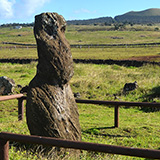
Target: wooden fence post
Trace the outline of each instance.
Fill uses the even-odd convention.
[[[115,106],[114,117],[114,125],[115,129],[117,127],[119,127],[119,106]]]
[[[9,160],[9,141],[2,139],[0,139],[0,160]]]
[[[23,120],[24,114],[24,99],[22,98],[18,98],[18,118],[19,122],[21,120]]]

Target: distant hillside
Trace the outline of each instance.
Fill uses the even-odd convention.
[[[160,9],[156,8],[155,9],[151,8],[153,9],[148,9],[143,11],[139,11],[135,12],[137,11],[132,11],[124,14],[124,15],[137,16],[160,16]]]
[[[115,22],[123,23],[124,22],[140,24],[153,23],[160,23],[160,9],[156,8],[152,9],[148,9],[143,11],[133,11],[126,13],[122,15],[119,15],[114,18],[110,17],[104,17],[92,19],[84,20],[73,20],[67,21],[67,24],[79,25],[83,25],[98,24],[104,24],[106,25],[111,24]]]
[[[158,9],[149,9],[142,11],[133,11],[126,13],[122,15],[117,16],[115,17],[115,21],[119,22],[123,22],[138,23],[143,23],[141,24],[150,23],[160,23],[160,9],[156,8]]]
[[[112,24],[116,22],[121,23],[126,23],[126,22],[130,23],[141,24],[145,24],[160,23],[160,8],[151,8],[153,9],[149,9],[142,11],[131,11],[122,15],[115,16],[115,18],[109,17],[103,17],[91,19],[83,20],[68,20],[67,23],[69,25],[94,25],[99,24],[108,25]],[[0,27],[11,27],[19,25],[26,27],[24,26],[34,26],[34,23],[22,23],[24,24],[18,23],[12,23],[8,24],[4,24],[0,25]]]
[[[71,25],[69,24],[76,25],[87,25],[94,24],[103,23],[110,24],[114,22],[114,19],[111,17],[102,17],[100,18],[91,19],[83,20],[73,20],[67,21],[67,24]]]

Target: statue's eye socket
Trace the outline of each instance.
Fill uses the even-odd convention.
[[[61,29],[61,33],[62,31],[64,34],[66,27],[64,25]]]

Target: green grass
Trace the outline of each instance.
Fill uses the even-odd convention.
[[[8,49],[10,48],[1,49],[1,51],[0,58],[3,59],[13,59],[11,58],[18,59],[24,59],[31,58],[35,59],[39,58],[37,56],[37,49],[35,48],[29,48],[25,47],[27,48],[14,48]]]
[[[138,57],[145,56],[159,56],[160,51],[160,47],[149,47],[147,48],[84,48],[80,49],[74,48],[70,51],[72,51],[73,58],[82,59],[108,59],[121,60]],[[158,60],[159,62],[159,58],[155,58],[157,62]]]
[[[84,98],[96,99],[105,100],[115,100],[113,94],[116,94],[121,100],[126,101],[159,101],[158,97],[160,93],[159,91],[160,67],[158,66],[147,65],[139,68],[133,67],[126,67],[115,65],[104,65],[82,64],[75,64],[74,67],[75,73],[71,81],[71,85],[74,92],[80,92],[83,99]],[[0,69],[1,71],[0,76],[6,76],[11,78],[15,80],[16,84],[19,84],[23,86],[27,85],[34,76],[36,72],[36,63],[26,64],[12,64],[8,63],[6,64],[0,63]],[[124,84],[129,82],[133,82],[136,80],[139,86],[135,91],[123,96],[122,92]]]
[[[6,64],[0,63],[0,71],[1,69],[0,76],[3,76],[4,75],[11,78],[15,80],[16,84],[27,85],[34,76],[36,72],[36,67],[35,63],[32,63],[27,65],[21,64],[16,64],[18,65],[9,63]]]
[[[112,31],[108,30],[112,27],[113,29],[113,26],[109,27],[101,26],[74,26],[70,25],[72,26],[67,26],[66,35],[67,40],[72,44],[106,44],[120,43],[124,44],[135,43],[159,42],[160,35],[160,31],[155,31],[154,28],[160,27],[156,25],[154,26],[146,26],[134,25],[133,27],[127,26],[126,25],[126,30],[122,31]],[[19,30],[11,28],[0,28],[0,43],[4,41],[5,42],[11,42],[32,43],[30,44],[36,43],[35,40],[33,33],[33,29],[29,27],[23,27],[23,28]],[[135,31],[135,30],[139,30],[140,31]],[[17,36],[20,35],[22,36]]]
[[[66,33],[66,36],[70,43],[71,44],[116,44],[123,43],[121,44],[139,43],[144,43],[159,42],[160,32],[152,31],[115,31],[97,31],[93,32],[89,31],[88,32],[84,31],[85,32],[70,32]],[[119,38],[114,38],[117,37]]]
[[[153,27],[160,27],[158,26],[142,26],[134,25],[133,27],[141,31],[130,31],[126,30],[122,31],[109,31],[108,27],[104,26],[71,26],[67,26],[66,37],[70,44],[111,44],[116,43],[120,44],[143,43],[159,42],[160,36],[160,31],[154,31]],[[144,47],[142,48],[81,48],[83,49],[75,48],[71,49],[74,58],[85,59],[125,59],[142,56],[159,56],[160,51],[160,47]],[[14,47],[14,45],[5,45],[1,42],[15,42],[36,44],[32,29],[28,27],[25,27],[20,30],[15,29],[11,28],[0,28],[0,47],[7,47],[11,46]],[[11,48],[13,49],[5,48],[1,48],[0,53],[0,58],[37,58],[37,48],[25,48]],[[159,58],[155,58],[154,61],[160,61]],[[127,26],[128,29],[132,27]],[[22,36],[17,36],[20,34]],[[149,28],[148,30],[145,28]]]
[[[3,42],[17,42],[21,43],[19,42],[24,43],[36,43],[35,40],[33,33],[33,29],[30,27],[23,27],[23,28],[19,30],[20,29],[13,29],[12,27],[10,28],[0,28],[0,43]],[[19,36],[20,35],[22,36]]]
[[[159,116],[160,113],[156,112],[157,113],[145,113],[141,111],[138,110],[138,108],[132,108],[128,109],[122,108],[120,110],[120,127],[115,129],[111,127],[113,127],[113,108],[108,108],[104,106],[91,105],[85,106],[87,105],[80,105],[79,108],[80,116],[80,120],[82,128],[83,136],[83,140],[97,143],[101,143],[108,144],[125,146],[141,148],[147,148],[158,149],[160,140],[158,135],[159,129],[157,128],[158,124]],[[154,118],[152,117],[157,116]],[[88,136],[91,135],[91,137]]]
[[[144,56],[159,56],[160,54],[160,47],[148,47],[144,48],[80,48],[73,48],[71,49],[72,55],[74,59],[107,59],[122,60],[126,59],[139,57]],[[7,59],[14,58],[25,59],[30,58],[37,59],[37,49],[35,48],[15,48],[17,49],[12,48],[12,49],[7,48],[5,49],[1,49],[0,59],[6,58]],[[158,57],[153,59],[151,60],[154,61],[160,61],[160,57]]]
[[[159,85],[160,75],[160,67],[151,65],[142,66],[138,68],[134,67],[127,67],[115,65],[104,65],[82,64],[74,64],[75,73],[70,82],[73,92],[80,92],[82,99],[109,100],[143,102],[160,102],[160,89]],[[146,110],[138,107],[134,108],[126,108],[122,106],[120,109],[120,128],[113,128],[114,108],[109,106],[78,104],[80,116],[79,118],[82,131],[82,141],[114,145],[143,148],[156,149],[160,149],[160,137],[159,133],[160,123],[160,112],[154,110],[154,112],[148,109]],[[126,31],[109,31],[111,27],[99,26],[68,26],[66,33],[66,37],[71,44],[80,44],[131,43],[159,42],[160,35],[160,31],[154,31],[154,28],[160,26],[133,26],[134,28],[129,27],[128,25]],[[133,57],[144,56],[159,55],[160,51],[160,47],[147,47],[145,48],[90,48],[72,49],[73,58],[90,59],[127,59]],[[29,131],[25,120],[19,123],[18,118],[17,100],[6,101],[0,102],[0,132],[3,131],[29,135]],[[13,79],[16,83],[23,86],[27,85],[36,73],[36,67],[37,63],[25,64],[21,65],[21,64],[0,63],[0,76],[6,76]],[[32,28],[24,28],[21,30],[17,30],[10,28],[0,28],[0,44],[2,41],[28,43],[35,43]],[[19,49],[21,48],[11,49],[0,49],[0,58],[37,58],[37,53],[36,49],[30,48]],[[87,160],[95,159],[130,160],[134,159],[138,160],[144,158],[138,158],[125,156],[88,152],[84,151],[81,155],[80,159]],[[32,155],[31,151],[26,151],[22,149],[17,150],[14,143],[10,145],[10,159],[20,159],[24,160],[41,159],[48,159],[39,155]],[[124,95],[122,92],[124,84],[129,82],[133,82],[137,81],[139,87],[135,90]],[[130,31],[135,28],[140,31]],[[15,93],[19,93],[19,91],[16,87]],[[0,46],[11,46],[1,44]]]
[[[158,97],[154,96],[151,95],[155,95],[159,92],[155,89],[159,87],[159,72],[160,68],[157,66],[145,66],[137,68],[135,67],[122,67],[115,65],[104,65],[78,64],[76,65],[75,66],[75,74],[73,78],[71,81],[72,87],[76,92],[80,92],[82,96],[82,98],[87,98],[103,100],[114,100],[114,98],[113,94],[117,94],[118,98],[124,101],[149,101],[152,100],[147,97],[151,97],[153,101],[155,101],[153,100],[159,101]],[[130,82],[131,82],[137,81],[139,86],[136,90],[126,95],[123,95],[122,92],[124,84]]]
[[[115,100],[114,93],[121,101],[140,101],[138,102],[146,101],[151,102],[153,101],[160,102],[159,96],[160,90],[159,92],[160,67],[149,65],[137,68],[135,67],[126,67],[114,65],[102,65],[80,64],[74,64],[75,73],[71,81],[71,85],[73,92],[80,92],[82,99],[112,100]],[[109,106],[78,104],[78,107],[80,115],[80,123],[82,131],[82,141],[106,144],[141,148],[160,149],[160,137],[159,133],[160,123],[160,112],[147,112],[137,107],[135,108],[120,108],[120,128],[112,128],[114,124],[114,108]],[[6,101],[0,102],[0,132],[3,131],[30,135],[25,120],[21,122],[18,121],[17,100]],[[1,76],[4,75],[14,79],[16,84],[27,85],[34,76],[36,72],[36,63],[29,64],[0,64]],[[141,159],[139,158],[125,156],[95,153],[84,151],[81,155],[81,159],[109,159],[118,160],[127,159]],[[16,151],[14,145],[11,145],[10,154],[10,159],[28,159],[36,159],[36,155],[32,156],[24,151]],[[129,82],[133,82],[136,80],[138,82],[139,88],[125,95],[122,94],[122,89],[125,83]]]
[[[67,27],[67,29],[66,36],[70,43],[73,44],[103,44],[108,43],[106,44],[120,43],[125,44],[132,43],[136,43],[159,42],[160,33],[158,29],[158,31],[155,31],[155,28],[159,28],[159,25],[152,26],[148,26],[144,25],[145,26],[137,25],[132,26],[127,25],[123,31],[115,31],[113,30],[114,26],[91,26],[93,25],[88,26],[84,25],[79,26],[71,26],[73,25]]]

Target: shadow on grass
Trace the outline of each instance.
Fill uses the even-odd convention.
[[[114,138],[115,137],[128,137],[129,138],[133,136],[121,135],[118,134],[114,135],[104,133],[100,133],[100,130],[105,129],[113,129],[116,127],[112,126],[114,127],[106,127],[92,128],[85,130],[82,132],[89,134],[97,135],[101,136]]]
[[[160,86],[159,86],[152,88],[152,89],[149,94],[145,94],[144,96],[141,97],[145,100],[142,102],[155,102],[154,99],[156,98],[160,98]],[[160,108],[154,107],[141,107],[141,110],[145,112],[153,112],[160,111]]]

